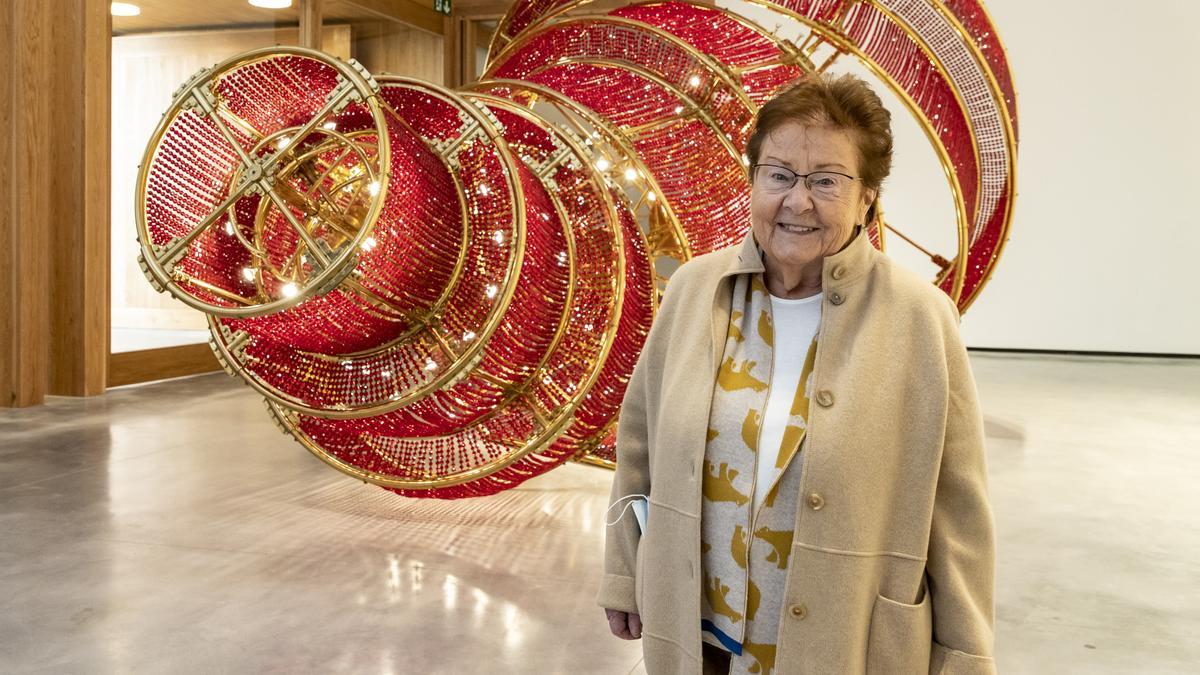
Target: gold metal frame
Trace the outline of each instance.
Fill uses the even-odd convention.
[[[958,246],[952,265],[953,280],[951,295],[956,302],[960,302],[970,258],[971,232],[975,224],[966,219],[979,213],[982,190],[982,177],[977,185],[975,204],[968,210],[953,164],[932,125],[910,95],[890,76],[835,26],[818,22],[769,0],[743,0],[747,4],[758,5],[806,26],[813,36],[828,43],[840,53],[853,55],[897,95],[929,139],[943,167],[955,206]],[[1004,98],[990,66],[959,20],[945,7],[934,1],[931,5],[956,32],[987,81],[1004,130],[1009,163],[1005,186],[1007,195],[1002,227],[996,249],[988,261],[984,274],[962,306],[963,311],[971,305],[990,277],[1007,241],[1015,195],[1016,141]],[[966,124],[976,165],[981,175],[983,168],[974,123],[960,92],[954,86],[945,66],[923,37],[877,0],[855,0],[865,2],[888,17],[910,37],[950,87]],[[553,21],[591,1],[560,4],[533,21],[515,37],[504,37],[504,31],[498,28],[489,47],[489,63],[501,58],[517,44],[552,25]],[[691,0],[680,0],[707,10],[719,11],[728,17],[763,34],[767,32],[728,8],[700,4]],[[632,4],[639,6],[652,6],[664,4],[659,0]],[[951,270],[941,270],[935,282],[940,283]],[[855,3],[845,3],[841,10],[844,14]],[[786,45],[786,41],[775,38],[776,43]],[[507,16],[500,26],[507,25]]]
[[[142,250],[139,263],[151,284],[158,290],[167,292],[187,305],[211,315],[230,317],[260,316],[284,310],[333,287],[353,271],[359,246],[372,233],[386,197],[386,183],[382,181],[357,234],[331,259],[324,260],[324,269],[306,282],[293,296],[245,307],[225,307],[204,302],[179,287],[180,278],[174,269],[177,262],[186,256],[192,241],[206,231],[243,196],[258,189],[271,198],[287,218],[291,211],[281,206],[269,181],[272,169],[291,153],[284,149],[261,162],[253,160],[224,124],[231,120],[245,132],[262,138],[264,134],[228,111],[209,87],[213,81],[227,73],[260,61],[282,56],[297,56],[311,59],[335,69],[344,85],[304,126],[289,132],[293,138],[304,138],[315,131],[318,123],[353,100],[367,105],[375,122],[378,141],[377,162],[382,168],[390,165],[390,148],[377,94],[378,85],[356,61],[345,63],[312,49],[276,46],[246,52],[198,72],[178,90],[170,107],[158,124],[143,156],[136,185],[135,212],[138,237]],[[248,179],[235,187],[231,185],[232,194],[189,232],[164,246],[154,246],[146,221],[146,197],[149,173],[156,162],[163,138],[177,118],[192,107],[199,107],[238,155]],[[293,222],[298,234],[318,259],[326,255],[316,243],[307,238],[307,229]],[[229,298],[241,302],[247,298]]]
[[[625,160],[629,161],[639,171],[655,194],[662,195],[662,191],[653,175],[641,160],[640,156],[626,141],[625,134],[616,128],[602,116],[589,108],[547,87],[521,80],[495,79],[482,79],[471,85],[473,91],[484,91],[492,87],[527,91],[538,99],[544,100],[563,116],[579,136],[590,137],[590,133],[580,125],[579,120],[585,122],[598,134],[603,134],[605,143],[617,149]],[[647,251],[652,260],[664,255],[681,262],[691,259],[692,255],[686,236],[681,229],[680,222],[665,199],[658,199],[656,207],[666,214],[672,227],[671,239],[679,245],[679,256],[671,255],[672,251],[665,251],[655,243],[654,232],[647,236],[648,247]]]
[[[510,254],[503,285],[476,337],[462,353],[456,353],[445,338],[438,333],[434,321],[424,321],[413,335],[428,331],[438,348],[451,359],[438,376],[402,394],[372,405],[349,409],[315,408],[295,399],[258,378],[243,361],[244,345],[235,334],[228,335],[214,327],[212,344],[223,366],[231,374],[240,374],[258,393],[288,409],[315,417],[334,419],[353,419],[391,412],[422,398],[461,378],[482,356],[482,349],[500,324],[514,294],[524,253],[525,221],[524,194],[517,179],[516,161],[492,117],[454,92],[437,88],[423,81],[400,76],[387,75],[376,78],[381,87],[402,86],[417,89],[464,112],[477,128],[469,128],[448,149],[431,147],[431,151],[453,165],[452,155],[476,133],[485,133],[501,162],[506,187],[512,197],[510,203],[514,235],[508,238]],[[333,361],[344,361],[349,355],[329,356],[321,354],[310,354],[314,358]],[[376,354],[397,344],[393,340],[387,346],[355,354],[361,356]],[[210,327],[216,326],[215,320],[210,317]],[[389,109],[386,102],[380,104]]]
[[[1004,94],[987,60],[960,20],[941,3],[935,2],[931,5],[943,16],[956,32],[982,71],[992,93],[1003,125],[1009,162],[1006,184],[1007,197],[1001,230],[997,236],[997,244],[974,291],[960,310],[964,314],[974,302],[982,289],[989,281],[1008,241],[1008,234],[1011,227],[1016,191],[1016,182],[1018,159],[1017,139],[1012,117],[1005,103]],[[1004,60],[1011,77],[1012,69],[1011,62],[1000,36],[996,33],[995,38],[1004,54]],[[979,6],[991,25],[995,24],[984,4],[980,1]],[[1014,81],[1013,86],[1013,110],[1018,108],[1018,96]]]
[[[569,402],[554,411],[540,411],[539,404],[527,391],[529,383],[541,381],[541,372],[563,335],[570,315],[572,290],[551,345],[525,384],[509,388],[510,392],[496,408],[463,429],[468,430],[497,415],[514,399],[523,398],[542,426],[541,432],[510,453],[464,472],[424,480],[402,479],[361,469],[331,455],[299,428],[300,421],[295,413],[268,399],[266,403],[276,423],[322,461],[344,473],[380,486],[401,489],[437,489],[468,483],[509,467],[521,459],[546,447],[568,432],[576,411],[597,381],[610,352],[621,318],[625,281],[624,235],[609,190],[591,174],[593,190],[605,204],[612,237],[615,277],[614,297],[618,300],[614,305],[601,340],[595,366],[589,369],[588,376],[569,398]],[[542,128],[568,150],[570,157],[558,152],[559,162],[578,161],[581,167],[589,164],[588,154],[582,145],[566,131],[546,122],[511,100],[481,92],[463,92],[465,98],[500,107]],[[572,285],[575,277],[574,240],[570,218],[566,217],[565,208],[555,194],[554,185],[546,172],[532,171],[545,188],[555,208],[561,215],[567,237]]]

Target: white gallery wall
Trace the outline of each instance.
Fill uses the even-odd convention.
[[[984,0],[1007,50],[1018,97],[1020,137],[1015,208],[1009,242],[989,284],[963,318],[963,333],[969,347],[1200,355],[1200,207],[1194,197],[1200,190],[1200,56],[1194,51],[1200,12],[1199,0],[1164,0],[1137,9],[1114,0]],[[923,131],[897,97],[880,84],[876,88],[893,114],[896,142],[894,170],[882,192],[886,220],[926,247],[951,259],[955,253],[954,210],[941,166]],[[937,268],[894,236],[888,238],[888,254],[932,280]],[[730,0],[717,3],[742,11],[772,28],[781,20],[753,7]],[[830,71],[853,72],[877,84],[869,71],[846,56]],[[782,25],[779,35],[792,38],[801,29]]]
[[[1018,95],[1021,136],[1017,181],[1018,195],[1010,241],[991,283],[963,319],[964,334],[969,346],[1200,355],[1200,174],[1200,56],[1196,53],[1200,6],[1196,0],[1162,0],[1142,6],[1108,0],[992,0],[986,4],[1007,47]]]

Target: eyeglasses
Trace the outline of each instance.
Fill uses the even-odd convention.
[[[799,174],[785,167],[767,164],[756,164],[752,166],[754,173],[754,183],[769,193],[783,193],[793,188],[800,179],[804,179],[805,188],[815,197],[828,200],[836,200],[847,194],[853,181],[861,179],[837,172],[821,171],[804,174]]]

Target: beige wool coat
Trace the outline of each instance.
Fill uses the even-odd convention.
[[[981,414],[954,304],[933,285],[898,267],[860,234],[845,249],[823,260],[823,303],[808,431],[800,456],[802,475],[776,658],[779,675],[862,673],[993,673],[993,522],[988,500]],[[646,531],[641,534],[632,515],[607,528],[605,571],[598,597],[599,606],[641,614],[645,665],[649,675],[700,674],[701,529],[700,524],[702,470],[711,399],[729,319],[733,276],[765,270],[752,233],[740,245],[693,259],[674,273],[630,381],[620,415],[613,500],[632,494],[650,495]],[[775,348],[807,348],[777,335]]]

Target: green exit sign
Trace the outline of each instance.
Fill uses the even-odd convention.
[[[445,15],[451,15],[451,0],[433,0],[433,6],[436,11]]]

